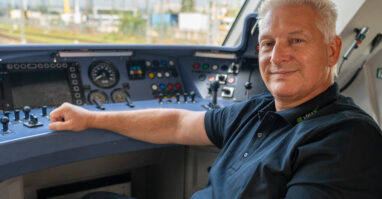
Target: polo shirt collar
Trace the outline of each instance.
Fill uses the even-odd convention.
[[[339,93],[338,92],[338,87],[337,83],[332,84],[328,89],[312,99],[296,107],[276,112],[278,114],[282,117],[292,125],[294,125],[298,123],[315,115],[319,110],[338,98]]]

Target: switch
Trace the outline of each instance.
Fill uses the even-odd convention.
[[[176,103],[178,103],[179,105],[180,101],[180,93],[176,93]]]
[[[43,124],[39,122],[37,116],[34,115],[30,115],[30,119],[29,121],[24,123],[24,127],[25,126],[29,128],[33,128],[43,126]]]
[[[9,118],[9,116],[10,112],[8,111],[4,111],[4,116]]]
[[[47,116],[47,106],[42,106],[42,115],[43,117]]]
[[[2,128],[3,132],[8,132],[8,128],[9,118],[7,117],[2,117],[1,120],[2,126],[3,124],[3,130]]]
[[[234,89],[233,87],[223,87],[222,90],[222,97],[228,98],[232,98],[233,97]]]
[[[20,119],[20,110],[18,109],[17,108],[14,112],[15,116],[14,120],[17,121],[21,120]]]
[[[183,93],[184,102],[187,103],[188,93]]]
[[[164,96],[163,93],[159,93],[158,97],[160,105],[161,104],[163,104],[163,100]]]
[[[28,106],[24,106],[23,109],[23,111],[25,115],[24,119],[27,120],[29,119],[29,114],[31,110],[32,109]]]
[[[195,103],[195,92],[193,91],[190,92],[191,102],[194,103]]]

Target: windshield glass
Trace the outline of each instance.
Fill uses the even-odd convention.
[[[0,44],[85,44],[93,43],[124,44],[143,44],[208,45],[221,46],[229,30],[245,1],[245,0],[121,0],[20,0],[0,0]]]

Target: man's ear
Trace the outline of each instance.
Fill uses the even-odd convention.
[[[342,46],[342,41],[341,39],[337,34],[334,39],[329,43],[328,48],[328,64],[331,68],[333,66],[338,62]]]

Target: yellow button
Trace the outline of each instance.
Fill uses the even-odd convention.
[[[149,73],[148,75],[152,80],[155,76],[154,73]]]

